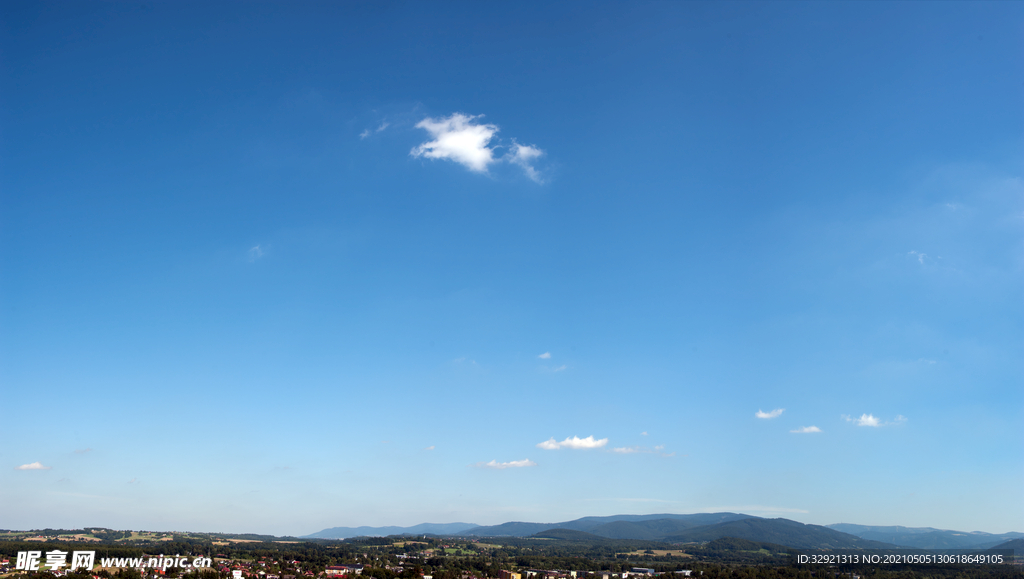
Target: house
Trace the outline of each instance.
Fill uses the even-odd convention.
[[[337,576],[349,574],[357,575],[361,575],[364,567],[362,564],[356,564],[353,565],[328,566],[325,571],[326,575],[331,576]]]

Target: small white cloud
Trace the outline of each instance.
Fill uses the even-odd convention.
[[[815,426],[807,426],[796,429],[789,431],[792,433],[822,433],[821,429]]]
[[[387,122],[383,122],[374,130],[366,129],[359,134],[360,139],[364,139],[375,133],[379,133],[386,129],[386,128],[391,125]]]
[[[777,417],[781,415],[785,410],[781,408],[777,408],[769,412],[764,412],[759,409],[755,414],[756,417],[762,419],[772,419]]]
[[[45,466],[39,462],[34,462],[15,467],[16,470],[50,470],[52,467]]]
[[[425,448],[424,449],[424,450],[431,451],[435,449],[435,447],[436,446],[432,445]]]
[[[529,178],[538,183],[543,183],[543,179],[533,165],[534,161],[545,153],[542,150],[534,146],[518,144],[513,138],[513,144],[507,157],[510,162],[522,168]]]
[[[567,438],[561,442],[557,442],[553,437],[546,441],[537,444],[536,447],[548,450],[556,450],[561,448],[580,449],[587,449],[600,448],[604,446],[608,443],[608,439],[595,439],[592,435],[585,438],[580,438],[575,436]]]
[[[536,466],[536,463],[528,459],[505,462],[500,463],[495,460],[486,463],[482,462],[476,463],[474,466],[481,468],[499,469],[529,467]]]
[[[919,252],[913,250],[908,252],[908,255],[916,257],[920,264],[924,265],[924,261],[927,256],[927,254]]]
[[[882,425],[879,419],[871,414],[862,414],[861,418],[851,418],[850,416],[844,415],[843,417],[846,421],[855,423],[858,426],[878,427]]]
[[[659,451],[664,449],[664,445],[658,445],[653,448],[657,451]]]
[[[259,259],[263,257],[265,253],[263,249],[260,245],[256,245],[248,250],[248,258],[249,262],[254,262]]]
[[[648,436],[648,432],[646,431],[640,433],[642,434],[640,435],[644,436]]]
[[[539,359],[549,359],[551,358],[551,354],[550,352],[546,352],[538,356]]]
[[[134,478],[129,481],[128,480],[128,484],[136,484],[138,483],[138,479],[136,478]]]
[[[612,452],[624,454],[628,454],[637,453],[641,451],[640,447],[635,446],[633,447],[624,447],[612,448]]]
[[[553,372],[561,372],[566,370],[567,369],[567,365],[562,365],[551,370]]]
[[[445,118],[426,118],[415,126],[429,132],[434,139],[414,147],[409,153],[414,157],[423,157],[431,159],[445,159],[460,163],[472,171],[486,173],[489,165],[494,162],[493,150],[487,146],[499,130],[497,126],[490,124],[477,124],[472,122],[483,115],[472,116],[459,113],[455,113]]]
[[[87,453],[92,452],[93,449],[89,448],[84,448],[86,449],[77,449],[73,452],[76,454],[83,454]]]

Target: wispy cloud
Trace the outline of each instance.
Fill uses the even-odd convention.
[[[251,263],[261,258],[265,255],[265,252],[261,245],[256,245],[248,250],[247,254],[248,256],[248,261]]]
[[[73,452],[76,454],[83,454],[88,453],[93,451],[94,450],[90,448],[86,448],[84,449],[77,449]]]
[[[700,512],[705,512],[712,513],[716,512],[759,513],[793,513],[806,514],[810,512],[803,509],[782,507],[755,505],[730,505],[726,506],[715,506],[700,510]]]
[[[501,469],[513,468],[530,467],[536,466],[536,463],[528,459],[505,462],[498,463],[495,459],[489,462],[479,462],[474,465],[478,468]]]
[[[550,352],[546,352],[537,356],[540,359],[549,359],[551,358],[551,354]]]
[[[765,412],[759,409],[755,414],[756,417],[762,419],[771,419],[776,418],[784,412],[784,408],[778,408],[769,412]]]
[[[45,466],[40,462],[35,462],[31,463],[25,464],[15,467],[15,470],[50,470],[52,467]]]
[[[580,438],[575,436],[567,438],[561,442],[557,442],[554,437],[546,441],[537,444],[536,447],[547,450],[555,450],[563,448],[576,449],[586,449],[601,448],[608,443],[608,438],[596,439],[592,435],[585,438]]]
[[[663,457],[670,457],[675,456],[675,452],[665,453],[664,451],[665,445],[657,445],[652,448],[641,446],[616,447],[611,449],[611,452],[619,454],[657,454]]]
[[[858,426],[877,427],[899,425],[905,423],[908,419],[902,415],[898,415],[891,421],[884,421],[880,418],[876,417],[872,414],[863,414],[858,418],[854,418],[848,415],[842,415],[842,417],[845,421],[853,423]]]
[[[924,265],[924,261],[927,256],[927,254],[913,250],[908,252],[908,256],[916,257],[920,264]]]
[[[375,133],[379,133],[383,131],[391,125],[387,122],[382,122],[376,129],[372,131],[369,128],[360,133],[360,138],[364,139]]]
[[[562,365],[551,369],[552,372],[561,372],[566,370],[567,369],[567,365]]]
[[[802,427],[789,431],[792,433],[822,433],[821,429],[816,426],[806,426]]]
[[[424,450],[431,451],[435,449],[435,446],[433,445],[430,446],[426,447],[425,446]]]
[[[518,144],[513,138],[513,144],[508,158],[510,162],[522,168],[528,177],[536,183],[543,183],[543,180],[534,166],[534,161],[545,153],[542,150],[534,146]]]
[[[642,434],[640,435],[644,436],[648,436],[648,432],[646,431],[644,431],[640,433]]]
[[[427,118],[414,125],[429,132],[434,140],[423,143],[412,149],[410,153],[413,157],[450,160],[461,164],[472,171],[486,173],[489,165],[494,162],[493,150],[488,145],[499,130],[497,126],[492,124],[478,124],[473,122],[483,115],[472,116],[459,113],[455,113],[445,118]]]

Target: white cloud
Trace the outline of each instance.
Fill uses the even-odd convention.
[[[472,116],[459,113],[455,113],[446,118],[427,118],[418,123],[415,127],[427,130],[434,139],[414,147],[409,154],[415,157],[424,157],[432,159],[445,159],[454,161],[463,165],[472,171],[486,173],[489,165],[494,162],[493,150],[487,146],[499,130],[497,126],[490,124],[476,124],[472,121],[483,115]]]
[[[50,470],[52,467],[45,466],[38,462],[34,462],[15,467],[16,470]]]
[[[549,359],[551,358],[551,354],[550,352],[546,352],[538,356],[539,359]]]
[[[89,448],[84,448],[86,449],[76,449],[73,453],[79,454],[83,454],[87,453],[92,452],[93,449]]]
[[[254,262],[259,259],[263,257],[265,253],[263,249],[260,245],[256,245],[248,251],[248,258],[249,262]]]
[[[818,433],[823,432],[818,427],[814,426],[807,426],[796,429],[789,431],[792,433]]]
[[[368,137],[372,134],[381,132],[391,125],[387,122],[383,122],[374,130],[366,129],[359,134],[360,139],[364,139]]]
[[[536,463],[528,459],[513,461],[499,463],[495,460],[486,463],[482,462],[476,463],[475,467],[482,468],[501,469],[512,468],[529,467],[536,466]]]
[[[542,176],[535,166],[535,161],[546,153],[535,145],[522,145],[514,139],[508,153],[499,158],[495,158],[495,150],[501,146],[491,144],[500,129],[495,125],[474,122],[484,115],[468,115],[461,113],[454,113],[447,117],[425,119],[414,125],[429,132],[433,139],[414,147],[409,153],[414,157],[450,160],[461,164],[470,170],[481,173],[487,173],[490,165],[496,162],[508,162],[521,168],[530,179],[538,183],[543,183]],[[364,138],[370,135],[369,131],[364,131],[360,136]],[[388,123],[384,123],[376,132],[384,130]]]
[[[562,365],[551,370],[553,372],[559,372],[563,371],[567,369],[567,365]]]
[[[876,427],[895,426],[905,424],[908,419],[904,416],[898,415],[891,421],[884,421],[880,418],[876,417],[872,414],[863,414],[858,418],[854,418],[848,415],[841,415],[842,419],[860,426]]]
[[[511,151],[507,157],[510,162],[521,167],[530,179],[538,183],[544,183],[539,173],[533,165],[534,160],[545,154],[542,150],[534,146],[518,144],[513,138],[513,143]]]
[[[882,424],[879,418],[875,417],[871,414],[862,414],[861,418],[852,418],[847,415],[842,416],[846,421],[855,423],[857,426],[880,427]]]
[[[424,450],[431,451],[435,449],[435,447],[436,446],[432,445],[425,448],[424,449]]]
[[[644,436],[648,436],[648,432],[646,431],[640,433],[642,434],[640,435]]]
[[[641,451],[640,447],[635,446],[633,447],[625,447],[613,448],[612,452],[624,454],[628,454],[637,453]]]
[[[777,417],[781,415],[785,410],[781,408],[777,408],[769,412],[764,412],[759,409],[755,415],[757,418],[764,419],[772,419]]]
[[[546,441],[537,444],[536,447],[547,450],[556,450],[561,448],[580,449],[585,449],[600,448],[604,446],[608,443],[608,439],[595,439],[592,435],[585,438],[580,438],[575,436],[567,438],[561,442],[557,442],[554,437]]]
[[[927,254],[919,252],[913,250],[908,252],[908,255],[916,257],[920,264],[924,265],[924,261],[927,256]]]

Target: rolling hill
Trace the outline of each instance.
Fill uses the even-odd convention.
[[[987,549],[1009,540],[1024,538],[1024,533],[1014,532],[998,534],[944,530],[927,527],[919,528],[896,526],[870,526],[840,523],[827,526],[831,529],[855,535],[864,539],[886,542],[904,547],[928,549]]]
[[[740,520],[692,528],[681,533],[663,538],[666,542],[698,542],[730,537],[803,549],[878,549],[893,548],[894,545],[865,539],[818,525],[807,525],[783,518],[769,519],[752,517]]]

